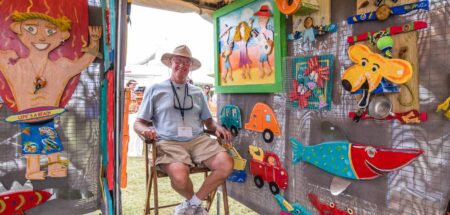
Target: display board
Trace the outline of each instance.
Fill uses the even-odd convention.
[[[26,180],[26,171],[27,163],[21,147],[22,141],[29,141],[24,137],[29,131],[28,127],[20,129],[19,124],[13,124],[5,121],[7,117],[12,115],[18,110],[2,104],[0,110],[0,197],[7,193],[14,192],[19,194],[20,204],[26,205],[31,203],[32,207],[17,207],[15,213],[38,214],[82,214],[91,212],[99,208],[101,198],[99,177],[100,171],[100,128],[99,121],[100,84],[102,69],[100,60],[90,64],[86,64],[76,81],[72,81],[63,89],[70,90],[70,95],[63,94],[60,105],[66,109],[64,113],[56,116],[51,123],[54,128],[53,133],[43,129],[36,132],[50,139],[55,138],[54,133],[58,133],[56,137],[63,143],[64,150],[57,157],[64,161],[63,165],[67,166],[67,176],[49,177],[46,170],[55,163],[43,155],[38,158],[47,178],[38,180]],[[52,19],[51,15],[64,20],[63,13],[69,11],[76,14],[77,7],[63,8],[64,2],[45,1],[26,1],[17,10],[22,12],[22,18],[26,20],[31,17],[40,20],[50,20],[54,23],[58,23],[58,20]],[[74,20],[89,20],[91,25],[101,26],[101,1],[76,1],[85,5],[84,16]],[[75,36],[77,31],[75,26],[71,31],[72,35],[71,39],[57,42],[64,47],[87,47],[89,41],[87,27],[84,37]],[[42,34],[41,27],[35,24],[39,22],[34,20],[24,29],[32,34],[38,32]],[[49,61],[53,61],[64,55],[65,51],[57,49],[49,54]],[[24,47],[17,49],[19,54],[18,59],[9,59],[11,63],[17,62],[26,55],[29,50]],[[46,92],[46,86],[48,89],[51,85],[48,81],[47,86],[36,84],[34,94]],[[47,24],[45,33],[51,36],[55,30],[53,25]],[[8,210],[3,203],[4,198],[0,198],[0,214]],[[0,6],[4,8],[13,1],[1,1]],[[5,38],[2,49],[9,50],[5,45],[12,44]],[[80,53],[73,54],[72,58],[81,59]],[[35,192],[31,194],[23,191],[32,188]],[[36,49],[42,49],[43,44],[35,44]],[[8,35],[7,38],[18,41],[15,37]],[[47,76],[47,81],[54,79],[55,77]],[[2,27],[9,28],[9,25],[2,24]],[[53,84],[63,81],[55,80]],[[3,31],[6,35],[11,32]],[[46,198],[49,193],[51,198]],[[46,64],[42,70],[46,70]],[[4,84],[1,90],[5,90]],[[41,200],[47,200],[44,204]],[[18,21],[21,17],[17,16]],[[38,203],[34,204],[35,199]]]
[[[359,1],[348,1],[344,5],[331,2],[331,22],[338,23],[338,32],[319,38],[312,46],[296,40],[288,44],[288,56],[292,57],[334,54],[334,72],[331,109],[328,111],[291,108],[289,101],[289,92],[273,94],[219,94],[218,111],[225,105],[230,104],[239,106],[243,122],[249,122],[253,106],[258,102],[263,102],[272,107],[282,130],[282,136],[276,136],[272,143],[265,143],[260,133],[243,129],[233,141],[234,146],[244,159],[251,159],[248,149],[249,144],[277,154],[289,175],[289,186],[280,193],[289,203],[300,203],[315,214],[319,214],[307,194],[314,193],[320,203],[334,202],[337,208],[344,210],[351,208],[355,214],[403,214],[407,215],[444,214],[450,195],[450,188],[447,182],[450,177],[450,122],[440,113],[436,113],[436,107],[448,97],[450,92],[449,51],[449,34],[448,15],[450,8],[448,1],[430,1],[430,11],[416,11],[400,16],[393,16],[384,22],[373,21],[362,24],[349,25],[344,22],[348,16],[356,14]],[[349,46],[346,37],[395,25],[403,25],[418,20],[425,21],[428,27],[412,33],[417,47],[417,54],[411,57],[419,60],[412,65],[418,69],[417,78],[412,81],[418,81],[418,109],[428,114],[428,120],[417,124],[402,124],[398,121],[365,120],[355,123],[348,117],[348,112],[354,110],[358,100],[343,88],[340,77],[346,69],[353,64],[347,53]],[[425,152],[406,167],[373,180],[355,181],[340,195],[334,196],[329,192],[333,176],[312,165],[302,162],[292,166],[292,145],[289,141],[289,137],[294,137],[306,145],[315,145],[322,142],[340,139],[345,139],[354,142],[391,148],[420,148]],[[253,175],[249,175],[245,183],[228,183],[229,195],[251,208],[259,214],[281,214],[276,197],[268,198],[272,195],[267,182],[261,190],[255,186]],[[292,78],[291,73],[284,73],[285,87]],[[293,20],[288,23],[287,29],[292,29]]]

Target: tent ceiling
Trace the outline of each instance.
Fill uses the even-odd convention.
[[[132,0],[132,3],[137,5],[155,8],[158,9],[167,10],[176,12],[187,13],[191,13],[193,12],[198,14],[210,22],[212,19],[212,13],[216,10],[222,7],[227,3],[232,2],[231,0],[172,0]]]

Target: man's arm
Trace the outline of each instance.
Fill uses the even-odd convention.
[[[67,76],[70,78],[80,73],[92,63],[99,53],[99,41],[101,37],[102,30],[101,26],[89,26],[90,43],[88,47],[82,48],[82,52],[85,54],[79,58],[74,60],[70,60],[66,58],[61,58],[57,61],[59,66],[61,65],[67,68]]]
[[[209,118],[205,120],[204,119],[203,123],[208,131],[212,131],[215,132],[216,136],[219,137],[220,137],[228,141],[230,141],[232,137],[231,133],[227,130],[221,126],[216,123],[212,118]]]
[[[8,73],[9,72],[11,73],[10,69],[11,65],[9,61],[12,59],[13,59],[17,60],[18,56],[16,52],[15,51],[7,50],[0,50],[0,69],[1,71],[4,75]]]
[[[142,136],[147,139],[152,140],[156,140],[157,135],[156,132],[155,128],[151,125],[153,125],[152,123],[140,118],[137,118],[135,122],[133,127],[136,133]]]

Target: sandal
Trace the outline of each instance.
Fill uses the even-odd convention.
[[[53,162],[48,164],[48,177],[67,177],[67,167],[63,161],[56,161],[58,162]]]
[[[29,180],[45,180],[45,171],[38,171],[36,172],[28,172],[25,174],[25,178]]]

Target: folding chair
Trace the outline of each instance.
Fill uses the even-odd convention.
[[[145,157],[146,175],[146,179],[147,183],[146,188],[147,192],[144,213],[145,215],[149,214],[154,209],[155,215],[159,215],[159,209],[164,208],[173,207],[179,204],[179,203],[164,205],[160,206],[158,200],[158,178],[164,177],[168,177],[168,175],[162,171],[156,168],[155,162],[153,162],[156,158],[156,142],[149,140],[145,140]],[[224,209],[225,215],[229,215],[228,198],[226,186],[226,181],[221,185],[222,187]],[[191,168],[190,169],[190,174],[200,173],[204,173],[204,177],[206,178],[210,169],[204,166],[196,166]],[[205,210],[209,211],[213,203],[214,198],[218,188],[209,194],[206,199],[206,205]],[[150,202],[152,187],[153,187],[153,199],[154,205],[155,206],[151,207]],[[149,157],[149,146],[151,146],[151,160]],[[220,145],[221,144],[220,139],[218,139]],[[206,132],[210,134],[212,133]]]

